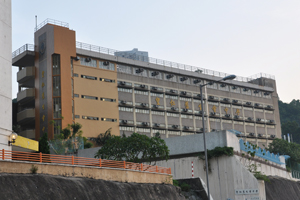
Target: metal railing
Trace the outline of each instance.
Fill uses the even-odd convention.
[[[123,161],[118,161],[101,159],[69,156],[49,154],[37,153],[32,153],[17,151],[10,151],[2,149],[0,152],[1,160],[7,160],[20,161],[33,162],[46,163],[61,164],[72,165],[83,166],[98,167],[113,168],[129,170],[135,170],[145,172],[149,172],[167,174],[171,174],[171,168],[168,168],[150,165],[145,164],[141,163],[135,163]]]
[[[47,24],[51,24],[60,26],[64,27],[69,28],[69,24],[68,23],[56,20],[47,18],[46,20],[45,20],[35,27],[34,31],[36,32],[37,31]]]
[[[169,61],[164,60],[150,57],[144,58],[139,58],[143,56],[136,55],[134,60],[136,60],[144,62],[145,60],[153,64],[160,65],[168,67],[180,69],[188,71],[191,71],[196,73],[209,75],[219,77],[224,77],[229,75],[231,74],[226,73],[198,67],[187,65]],[[115,53],[120,51],[116,50],[107,48],[89,44],[76,41],[76,48],[91,51],[115,56]],[[269,78],[275,80],[275,76],[266,74],[264,73],[260,73],[249,77],[245,77],[237,76],[235,80],[243,82],[249,82],[258,78],[262,77]]]
[[[19,55],[26,51],[34,51],[35,49],[34,50],[34,45],[32,44],[26,44],[24,45],[18,49],[13,52],[12,54],[12,58],[14,58]]]

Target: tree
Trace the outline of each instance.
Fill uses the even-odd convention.
[[[125,135],[121,136],[112,136],[108,138],[102,147],[95,155],[96,158],[115,160],[121,161],[124,160],[130,162],[134,162],[138,163],[143,162],[151,162],[157,159],[168,159],[169,155],[169,151],[165,141],[160,138],[159,134],[151,138],[145,135],[142,135],[134,132],[131,136],[126,137]]]
[[[296,162],[300,162],[300,145],[296,143],[288,143],[288,141],[281,139],[276,138],[276,140],[275,138],[271,144],[270,143],[268,149],[271,153],[283,155],[288,155],[290,156],[290,160]]]
[[[104,133],[99,134],[97,138],[96,137],[96,142],[99,146],[103,146],[106,142],[111,136],[111,128],[110,128],[103,134]]]
[[[39,144],[39,152],[45,153],[46,154],[50,154],[50,150],[48,142],[48,134],[46,133],[45,132],[41,138],[40,137]]]

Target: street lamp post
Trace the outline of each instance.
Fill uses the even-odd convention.
[[[204,143],[205,161],[205,169],[206,173],[207,187],[208,200],[210,200],[210,192],[209,187],[208,170],[208,164],[207,151],[206,144],[205,129],[204,114],[203,97],[203,93],[202,88],[208,84],[207,82],[206,84],[200,85],[201,104],[202,118],[203,136]],[[214,82],[219,82],[223,81],[232,80],[236,78],[236,76],[234,75],[230,75],[225,77],[220,80]]]

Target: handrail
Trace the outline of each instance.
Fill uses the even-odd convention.
[[[13,52],[12,55],[12,59],[16,57],[26,51],[34,51],[34,45],[32,44],[26,44],[24,45],[18,49]]]
[[[69,24],[68,23],[57,20],[52,19],[48,18],[35,27],[34,31],[36,32],[37,31],[47,24],[49,23],[50,24],[56,25],[64,27],[69,28]]]
[[[225,77],[229,75],[228,73],[220,72],[212,70],[199,67],[192,66],[164,60],[150,57],[144,56],[135,55],[134,59],[132,60],[137,60],[142,62],[146,62],[158,65],[174,68],[195,72],[196,73],[209,75],[219,77]],[[76,48],[95,52],[100,53],[116,56],[115,53],[120,51],[116,50],[107,48],[89,44],[76,41]],[[249,77],[245,77],[237,76],[235,80],[243,82],[250,82],[258,78],[263,77],[275,80],[275,76],[266,74],[264,73],[260,73]],[[126,58],[129,59],[133,59],[131,58]]]
[[[34,162],[45,163],[64,164],[80,166],[87,166],[111,168],[129,170],[135,170],[145,172],[159,173],[166,174],[171,174],[171,168],[162,167],[150,165],[139,163],[135,163],[123,161],[119,161],[100,159],[93,158],[79,157],[60,155],[49,154],[37,153],[32,153],[17,151],[10,151],[2,149],[0,152],[0,156],[1,156],[0,160],[12,160],[21,161]]]

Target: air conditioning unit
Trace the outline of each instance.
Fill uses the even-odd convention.
[[[252,121],[254,119],[252,117],[248,117],[247,120]]]
[[[85,58],[85,62],[91,62],[91,58]]]
[[[157,105],[153,105],[153,108],[159,108],[159,106]]]
[[[151,73],[152,76],[156,76],[160,73],[157,71],[155,71]]]
[[[263,137],[263,135],[262,134],[258,134],[258,137]]]
[[[169,74],[165,77],[168,79],[170,79],[174,77],[174,75],[173,74]]]
[[[136,70],[137,75],[139,73],[141,73],[145,70],[142,68],[140,68]]]
[[[225,117],[229,118],[231,115],[229,114],[225,114]]]
[[[141,103],[142,108],[143,107],[146,107],[148,105],[145,103]]]
[[[189,78],[185,77],[181,77],[180,80],[181,82],[182,80],[182,82],[187,80]]]
[[[184,126],[185,131],[186,130],[189,130],[191,128],[188,126]]]
[[[195,84],[200,83],[202,81],[200,79],[196,79],[192,82]]]
[[[233,103],[238,103],[238,100],[232,100]]]
[[[214,112],[209,113],[214,116],[217,114]]]
[[[76,57],[72,58],[76,61],[80,60],[80,59],[77,55]]]
[[[171,89],[170,92],[172,93],[176,93],[176,91]]]
[[[268,92],[264,92],[265,97],[266,96],[271,94]]]
[[[153,125],[156,127],[160,127],[160,124],[156,123]]]
[[[277,137],[274,135],[269,136],[272,138],[273,138]]]
[[[104,61],[103,64],[104,66],[108,66],[109,64],[109,62],[108,61]]]
[[[249,89],[247,88],[243,88],[243,91],[249,91]]]
[[[226,87],[226,84],[223,83],[219,86],[223,87]]]
[[[127,124],[129,122],[126,120],[122,120],[123,125],[124,124]]]
[[[261,105],[259,103],[255,103],[255,107],[259,107]]]
[[[234,116],[235,119],[239,119],[239,116],[237,115]]]
[[[146,88],[146,85],[140,85],[140,88]]]
[[[259,122],[263,119],[260,118],[255,119]]]
[[[216,97],[213,96],[209,96],[209,99],[214,99]]]
[[[179,128],[179,125],[172,125],[172,128],[177,129]]]
[[[196,96],[201,98],[201,94],[196,94],[198,95]]]
[[[253,137],[255,134],[253,133],[248,133],[250,134],[248,135]]]
[[[120,81],[120,85],[125,85],[127,83],[124,81]]]
[[[254,90],[255,95],[256,94],[259,93],[259,90]]]
[[[267,109],[268,107],[269,109],[273,107],[271,105],[267,105]]]
[[[172,111],[176,111],[177,110],[176,107],[172,107],[171,109]]]
[[[143,127],[144,126],[148,126],[148,123],[146,122],[142,122]]]
[[[238,88],[237,86],[232,86],[233,91],[234,90]]]
[[[183,95],[187,95],[187,92],[186,91],[182,91],[181,94]]]
[[[188,112],[188,109],[185,108],[181,110],[183,110],[183,112]]]
[[[211,81],[206,84],[210,85],[213,85],[215,83]]]
[[[210,130],[213,132],[218,131],[215,129]]]
[[[269,120],[270,123],[274,123],[274,120]]]
[[[121,104],[126,104],[127,102],[123,100],[121,100]]]
[[[253,103],[250,102],[246,102],[246,105],[251,105]]]
[[[152,90],[158,90],[158,88],[156,87],[152,87]]]
[[[223,101],[229,102],[231,100],[228,98],[224,98]]]
[[[202,116],[202,112],[204,115],[205,113],[206,112],[203,113],[203,111],[199,111],[199,115],[200,113]]]

